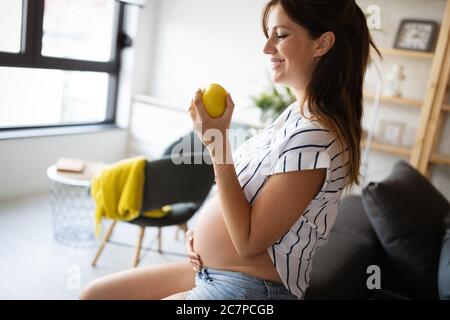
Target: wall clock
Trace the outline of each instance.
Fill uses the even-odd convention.
[[[436,35],[438,27],[437,23],[435,21],[423,20],[405,19],[401,21],[394,44],[394,48],[418,51],[424,51],[429,52],[433,51],[435,42]]]

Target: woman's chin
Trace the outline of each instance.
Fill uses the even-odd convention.
[[[284,80],[282,74],[276,72],[272,74],[272,81],[275,83],[279,84],[283,84],[284,82]]]

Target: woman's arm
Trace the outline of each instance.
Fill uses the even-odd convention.
[[[279,239],[298,219],[320,189],[326,176],[326,169],[306,170],[273,175],[269,178],[252,208],[248,203],[241,188],[234,170],[229,170],[217,179],[217,183],[225,221],[234,245],[240,256],[247,258],[253,257],[263,252]]]
[[[218,129],[223,135],[221,146],[214,145],[215,149],[222,147],[224,152],[213,152],[210,147],[213,143],[204,141],[210,151],[215,173],[222,172],[216,179],[224,219],[232,241],[239,255],[246,258],[251,258],[263,252],[279,239],[295,222],[300,216],[320,189],[326,176],[326,169],[305,170],[273,175],[269,178],[255,202],[253,208],[248,202],[241,187],[232,161],[231,150],[227,134],[234,104],[228,94],[227,99],[227,108],[225,113],[221,118],[215,119],[210,118],[203,107],[200,90],[197,93],[190,110],[192,119],[202,123],[202,131],[196,131],[203,142],[203,133],[209,129]]]

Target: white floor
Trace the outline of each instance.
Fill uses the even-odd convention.
[[[18,200],[13,200],[0,202],[0,299],[77,299],[81,288],[89,281],[100,276],[129,268],[131,264],[134,252],[134,247],[138,234],[138,227],[125,223],[118,223],[111,239],[112,243],[108,243],[95,269],[89,265],[96,249],[77,249],[57,243],[53,237],[51,209],[48,194],[42,194]],[[147,228],[143,246],[141,265],[147,265],[178,261],[186,259],[185,252],[184,235],[180,231],[178,241],[175,240],[175,227],[163,228],[163,250],[169,253],[161,254],[156,251],[156,228]]]

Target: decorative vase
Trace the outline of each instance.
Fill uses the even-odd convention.
[[[386,77],[386,85],[382,93],[386,96],[401,96],[401,85],[402,81],[406,78],[403,72],[404,69],[402,65],[398,64],[394,64]]]

